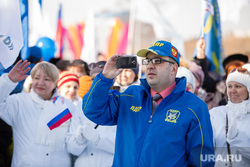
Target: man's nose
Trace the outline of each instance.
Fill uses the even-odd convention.
[[[147,68],[153,68],[154,66],[154,64],[152,63],[152,59],[151,62],[150,60],[147,66]]]

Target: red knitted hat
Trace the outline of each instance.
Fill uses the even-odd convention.
[[[75,74],[68,71],[62,71],[59,76],[59,80],[57,85],[59,89],[63,84],[64,84],[70,81],[74,81],[77,82],[78,86],[79,85],[79,81],[77,76]]]

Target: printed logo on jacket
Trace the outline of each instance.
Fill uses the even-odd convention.
[[[140,111],[142,107],[140,105],[139,107],[131,106],[131,108],[130,109],[134,112],[139,112]]]
[[[173,123],[176,123],[179,116],[180,116],[180,112],[177,110],[169,109],[171,110],[168,110],[166,114],[166,118],[165,121]]]

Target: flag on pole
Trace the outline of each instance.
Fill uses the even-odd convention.
[[[109,44],[108,47],[108,57],[110,57],[115,54],[116,54],[121,40],[121,32],[123,28],[124,25],[123,24],[121,20],[118,17],[114,19],[114,24],[112,28],[108,43]]]
[[[96,48],[95,31],[95,15],[93,9],[90,9],[87,20],[85,26],[83,40],[83,46],[81,50],[81,59],[88,63],[96,62],[97,60]]]
[[[1,1],[0,10],[0,25],[1,23],[0,30],[0,70],[5,69],[12,65],[15,61],[23,45],[22,27],[21,22],[21,18],[19,4],[19,0],[3,0]]]
[[[175,37],[177,35],[178,35],[175,29],[170,23],[164,16],[159,9],[155,1],[151,0],[136,0],[136,10],[135,19],[145,23],[152,24],[156,38],[160,38],[160,39],[164,38],[167,39]]]
[[[71,27],[73,26],[71,26],[67,29],[65,29],[65,34],[69,47],[71,50],[73,57],[73,59],[77,59],[77,53],[75,43],[75,37],[73,31],[72,33],[72,29]]]
[[[123,35],[121,40],[120,45],[117,51],[118,54],[126,54],[127,45],[128,41],[128,36],[129,24],[126,24],[124,30]]]
[[[28,16],[29,18],[28,9],[28,0],[19,0],[20,6],[21,21],[22,29],[23,42],[23,46],[21,50],[21,57],[23,60],[28,59],[29,55],[29,20]]]
[[[56,41],[55,41],[57,46],[57,50],[56,57],[61,58],[62,60],[63,56],[63,37],[64,35],[62,21],[62,4],[60,4],[58,15],[57,27],[56,36]]]
[[[40,4],[39,4],[38,0],[28,0],[28,4],[29,8],[28,10],[29,18],[28,17],[29,25],[29,34],[28,32],[29,38],[28,45],[30,46],[34,46],[38,40],[40,38],[44,36],[45,36],[43,32],[47,30],[44,28],[43,17],[43,16]]]
[[[40,7],[42,8],[42,0],[39,0]]]
[[[81,50],[83,46],[83,35],[82,35],[83,33],[79,31],[83,31],[83,27],[80,26],[82,25],[76,24],[78,25],[73,25],[69,26],[69,28],[65,30],[65,34],[67,38],[70,48],[73,54],[73,59],[81,59]]]
[[[209,60],[211,63],[211,71],[215,71],[214,70],[220,74],[224,73],[223,72],[223,69],[222,62],[224,59],[224,53],[222,43],[221,31],[220,14],[219,7],[217,1],[218,0],[203,0],[202,3],[202,7],[203,11],[202,16],[204,16],[202,23],[202,34],[206,42],[206,47],[205,52],[206,56]]]
[[[77,29],[79,41],[79,45],[81,46],[81,50],[84,44],[84,39],[83,41],[84,36],[85,22],[83,21],[77,24]]]

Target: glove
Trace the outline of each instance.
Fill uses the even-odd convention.
[[[76,128],[75,135],[76,141],[80,144],[84,144],[82,143],[86,142],[86,140],[83,135],[83,127],[84,126],[80,125]]]
[[[83,130],[82,133],[83,131],[83,136],[89,141],[95,144],[96,145],[99,143],[100,139],[100,137],[98,131],[94,129],[91,125],[87,123],[88,124],[84,124],[83,126]]]
[[[237,136],[238,132],[238,126],[237,121],[239,121],[235,118],[231,118],[230,120],[229,118],[228,127],[227,139],[231,140],[235,138]]]

